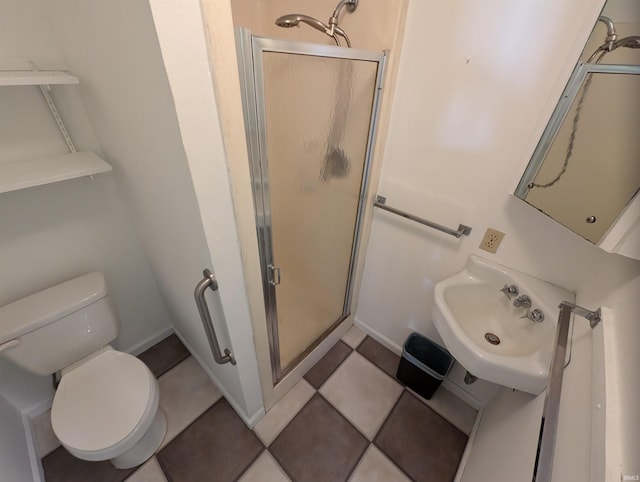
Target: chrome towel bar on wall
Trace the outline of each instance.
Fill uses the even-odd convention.
[[[472,229],[471,227],[465,225],[459,224],[457,230],[452,229],[430,221],[419,217],[398,209],[386,205],[386,198],[377,194],[374,206],[400,216],[418,223],[448,234],[457,238],[459,238],[464,235],[469,235]]]
[[[236,362],[229,349],[224,348],[224,355],[221,353],[206,301],[205,296],[206,289],[210,288],[215,292],[218,288],[218,284],[210,270],[206,269],[203,272],[204,279],[197,284],[194,295],[196,303],[214,359],[219,364],[230,363],[235,366]]]

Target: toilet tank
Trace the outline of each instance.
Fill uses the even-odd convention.
[[[0,308],[0,356],[37,375],[49,375],[70,365],[106,345],[117,337],[119,328],[115,311],[107,295],[107,287],[105,278],[101,273],[93,272],[54,286],[21,299]]]

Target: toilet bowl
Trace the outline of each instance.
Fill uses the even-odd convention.
[[[166,419],[159,407],[159,390],[157,381],[146,365],[134,356],[113,349],[108,343],[117,337],[118,329],[117,319],[107,294],[106,281],[100,273],[90,273],[37,293],[0,308],[0,355],[31,372],[40,375],[46,375],[60,371],[61,378],[54,397],[51,413],[52,428],[62,445],[77,458],[90,461],[110,460],[115,467],[122,469],[134,467],[144,462],[159,448],[166,432]]]
[[[114,466],[121,469],[134,467],[150,457],[159,448],[166,431],[166,419],[159,407],[159,392],[157,380],[143,362],[128,354],[116,351],[109,347],[64,371],[52,404],[51,421],[54,432],[64,447],[73,455],[81,459],[90,461],[111,460]]]

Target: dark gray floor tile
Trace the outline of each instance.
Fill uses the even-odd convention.
[[[368,446],[366,438],[356,429],[323,398],[316,393],[270,446],[269,451],[294,482],[337,482],[346,481]]]
[[[405,390],[373,442],[392,461],[417,482],[444,482],[453,481],[467,442],[467,436],[437,414],[414,396]]]
[[[338,341],[327,353],[324,357],[317,362],[307,373],[304,378],[315,388],[319,389],[322,385],[329,377],[348,356],[352,352],[351,348],[342,341]]]
[[[156,378],[160,376],[187,358],[190,354],[186,348],[174,333],[147,350],[138,356],[150,369]]]
[[[379,368],[395,379],[400,357],[369,336],[368,335],[358,347],[357,351]]]
[[[47,482],[84,482],[88,481],[95,482],[120,482],[134,472],[136,468],[128,469],[124,470],[116,469],[109,461],[93,462],[81,460],[68,453],[63,447],[60,447],[42,459],[44,474]]]
[[[163,470],[170,480],[176,482],[198,482],[212,480],[223,482],[236,480],[265,448],[254,433],[247,428],[225,399],[221,399],[158,453],[157,458]]]

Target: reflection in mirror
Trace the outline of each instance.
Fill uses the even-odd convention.
[[[598,244],[640,188],[640,138],[638,131],[640,120],[640,22],[616,22],[601,16],[583,53],[582,59],[575,69],[515,193],[520,198],[593,243]]]

